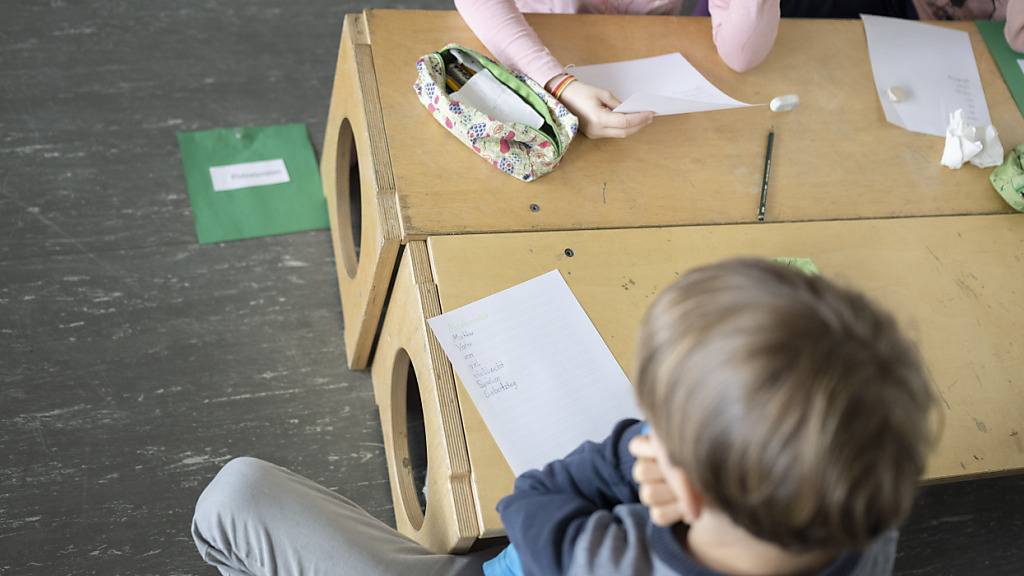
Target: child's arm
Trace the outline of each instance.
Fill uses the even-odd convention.
[[[709,9],[711,16],[713,38],[719,54],[722,59],[729,67],[738,72],[744,72],[758,65],[766,58],[774,43],[777,34],[780,16],[780,0],[710,0]]]
[[[568,566],[577,538],[591,515],[600,510],[609,510],[622,503],[639,503],[637,485],[631,479],[632,466],[635,459],[628,450],[630,440],[640,434],[643,424],[635,420],[624,420],[616,425],[609,437],[601,443],[586,442],[566,457],[546,465],[543,470],[531,470],[517,477],[513,494],[501,500],[497,507],[510,540],[516,547],[527,574],[546,574],[563,573]]]
[[[1009,0],[1007,7],[1006,20],[1004,31],[1004,35],[1008,43],[1012,49],[1018,52],[1024,52],[1024,3],[1020,0]]]
[[[455,5],[466,23],[499,61],[526,74],[549,90],[553,90],[556,78],[562,75],[563,67],[550,53],[527,22],[513,0],[455,0]],[[575,80],[565,90],[561,97],[562,103],[579,118],[581,132],[590,138],[625,137],[634,134],[653,120],[653,113],[641,112],[626,114],[612,112],[619,102],[610,92]]]
[[[563,66],[550,53],[527,22],[513,0],[455,0],[455,6],[464,20],[480,40],[497,59],[504,64],[518,70],[543,85],[563,71]]]

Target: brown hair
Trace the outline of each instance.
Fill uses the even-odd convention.
[[[787,266],[751,259],[735,259],[692,270],[661,293],[648,311],[641,332],[638,354],[637,393],[641,406],[673,461],[711,504],[755,536],[793,550],[858,548],[902,521],[908,514],[934,433],[933,393],[915,347],[901,334],[894,319],[861,294]]]

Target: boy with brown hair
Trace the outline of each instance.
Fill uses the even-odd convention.
[[[646,314],[639,341],[636,393],[648,423],[621,421],[603,443],[586,442],[567,457],[521,475],[498,508],[512,545],[482,568],[486,574],[804,575],[888,575],[895,557],[896,528],[908,514],[932,439],[933,394],[914,346],[902,336],[893,318],[856,292],[781,265],[746,258],[694,269],[662,292]],[[461,556],[433,555],[365,513],[348,500],[282,468],[251,458],[229,462],[199,498],[192,533],[204,558],[228,576],[255,574],[477,574],[493,552]]]
[[[890,574],[895,556],[896,528],[909,512],[932,439],[933,393],[915,347],[901,334],[894,319],[858,293],[786,266],[743,258],[694,269],[662,292],[647,312],[639,339],[635,382],[639,403],[650,424],[622,421],[603,444],[585,444],[566,458],[520,476],[514,493],[498,505],[523,572],[530,574],[830,574]]]

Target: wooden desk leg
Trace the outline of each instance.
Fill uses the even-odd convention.
[[[397,262],[401,235],[394,184],[378,95],[372,55],[363,15],[352,14],[345,16],[320,168],[324,192],[328,206],[345,328],[346,355],[349,366],[354,369],[366,368],[380,321],[389,284]]]
[[[441,312],[435,284],[432,280],[425,242],[417,241],[408,244],[401,259],[372,367],[372,378],[383,430],[397,526],[400,531],[431,550],[440,553],[465,551],[480,535],[470,473],[469,460],[456,391],[456,384],[451,366],[425,321]],[[420,508],[410,457],[406,402],[408,385],[418,385],[422,406],[427,452],[426,502],[425,511]]]

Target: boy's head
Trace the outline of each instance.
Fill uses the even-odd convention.
[[[638,347],[637,396],[669,463],[706,505],[725,514],[737,525],[759,538],[792,550],[858,548],[886,530],[899,524],[909,511],[932,438],[933,394],[915,347],[902,336],[894,319],[860,294],[789,267],[758,260],[730,260],[691,271],[660,294],[646,315]]]

